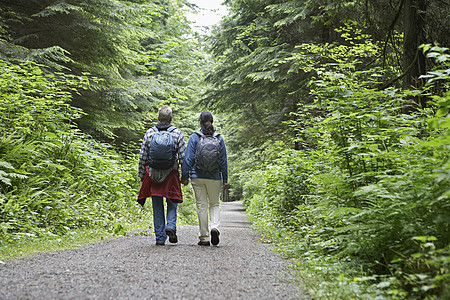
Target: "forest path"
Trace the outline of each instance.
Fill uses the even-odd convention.
[[[271,245],[259,242],[260,237],[250,229],[241,203],[237,202],[222,203],[221,219],[222,225],[219,246],[197,246],[198,226],[182,226],[178,228],[178,244],[166,243],[166,246],[156,246],[154,236],[126,236],[114,238],[108,241],[79,249],[35,254],[31,258],[14,260],[0,266],[0,299],[304,299],[308,298],[299,289],[288,267],[289,263],[273,253]]]

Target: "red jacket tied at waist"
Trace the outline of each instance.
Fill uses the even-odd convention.
[[[157,182],[150,178],[148,168],[147,166],[145,176],[141,186],[137,201],[143,206],[145,204],[146,198],[153,196],[159,196],[164,197],[170,199],[174,202],[180,203],[183,202],[182,195],[179,173],[178,169],[173,169],[165,179],[161,182]]]

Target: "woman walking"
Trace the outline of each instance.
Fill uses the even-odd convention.
[[[190,177],[196,200],[196,204],[199,223],[199,240],[198,245],[204,246],[215,245],[219,244],[220,226],[220,191],[227,188],[228,173],[226,149],[223,137],[219,134],[215,132],[213,125],[213,116],[208,110],[201,113],[199,120],[201,127],[200,131],[196,132],[190,136],[187,146],[183,163],[181,180],[184,185],[188,184]],[[210,224],[208,224],[208,212],[209,214]]]

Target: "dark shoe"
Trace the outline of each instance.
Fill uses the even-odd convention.
[[[169,238],[169,242],[172,243],[177,243],[178,241],[177,236],[174,230],[173,230],[169,228],[165,229],[165,231]]]
[[[164,246],[165,244],[166,243],[162,242],[157,241],[156,244],[158,246]]]
[[[210,246],[210,242],[208,241],[200,241],[199,240],[198,245],[203,246]]]
[[[212,228],[210,233],[211,235],[211,244],[214,245],[218,245],[219,243],[219,236],[220,234],[218,230],[214,228]]]

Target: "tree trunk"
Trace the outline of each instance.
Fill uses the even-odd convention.
[[[417,48],[426,41],[425,21],[426,0],[405,0],[404,13],[404,48],[403,71],[407,73],[403,80],[403,89],[413,89],[418,88],[423,85],[423,81],[419,79],[420,75],[426,74],[425,63],[425,57],[422,51]],[[419,107],[424,108],[426,104],[426,99],[422,97],[414,99],[415,105]]]

